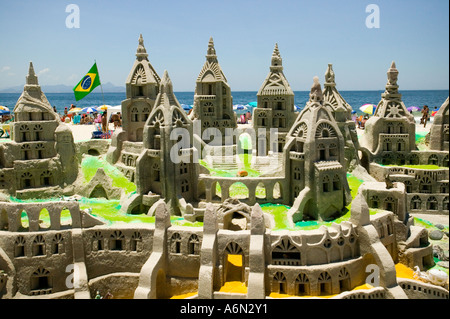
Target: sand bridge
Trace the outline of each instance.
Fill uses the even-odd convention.
[[[205,175],[201,174],[199,177],[199,190],[203,198],[204,199],[209,202],[221,202],[230,197],[230,187],[235,184],[242,183],[248,189],[248,193],[243,192],[245,198],[239,196],[239,200],[249,205],[253,205],[256,203],[283,203],[286,195],[285,193],[285,177],[224,177]],[[220,196],[217,192],[217,183],[220,187]],[[257,187],[260,191],[260,194],[257,194]]]

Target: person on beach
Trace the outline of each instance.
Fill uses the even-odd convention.
[[[111,118],[114,124],[114,129],[118,129],[116,128],[119,127],[120,121],[120,115],[117,113],[116,113],[112,115],[112,118]]]
[[[103,112],[102,117],[102,131],[103,133],[107,133],[108,132],[107,125],[108,125],[106,112]]]
[[[419,123],[424,124],[424,129],[426,126],[427,122],[429,118],[429,109],[427,105],[424,105],[424,106],[421,112],[422,114],[421,122]]]

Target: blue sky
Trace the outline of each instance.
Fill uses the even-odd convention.
[[[271,1],[263,0],[202,0],[128,1],[74,0],[69,1],[31,0],[12,1],[0,0],[0,89],[24,84],[29,61],[33,61],[41,85],[64,84],[74,86],[89,69],[96,59],[103,84],[109,81],[115,85],[123,85],[134,61],[139,34],[142,33],[150,61],[160,76],[167,69],[174,85],[174,91],[193,91],[196,79],[204,62],[209,37],[213,36],[219,61],[233,91],[257,91],[268,73],[274,44],[278,43],[283,61],[285,74],[293,90],[309,90],[314,76],[318,75],[322,83],[328,62],[333,64],[338,90],[383,90],[386,83],[386,71],[394,59],[399,72],[400,90],[421,89],[449,89],[449,2],[445,0],[383,0],[328,0],[316,1],[284,0]],[[80,12],[80,28],[66,28],[66,6],[72,3],[78,5]],[[366,7],[370,4],[378,4],[380,15],[380,28],[366,28]]]

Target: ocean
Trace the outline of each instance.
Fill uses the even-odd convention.
[[[92,106],[97,106],[105,104],[114,106],[119,105],[125,98],[125,93],[104,93],[103,97],[102,93],[93,92],[80,101],[76,102],[73,93],[44,93],[52,106],[55,106],[58,113],[63,114],[65,106],[70,108],[71,103],[82,108]],[[406,107],[415,106],[421,108],[427,104],[432,111],[439,108],[449,95],[449,90],[406,90],[400,92],[402,95],[402,99]],[[340,91],[342,96],[352,107],[356,111],[360,114],[359,107],[367,103],[374,104],[378,104],[384,91]],[[237,91],[232,92],[233,100],[233,104],[241,104],[245,105],[249,103],[257,100],[256,91]],[[6,106],[12,111],[21,93],[0,93],[0,105]],[[180,104],[193,105],[194,92],[174,92]],[[305,105],[309,98],[309,91],[295,91],[295,105],[302,109]]]

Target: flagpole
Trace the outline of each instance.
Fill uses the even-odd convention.
[[[100,84],[101,90],[102,95],[103,105],[105,105],[104,95],[101,81],[100,79]],[[96,60],[94,59],[95,64],[96,64]],[[99,71],[98,74],[99,78],[100,78],[99,73]],[[98,71],[98,67],[97,70]]]

